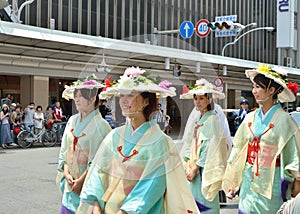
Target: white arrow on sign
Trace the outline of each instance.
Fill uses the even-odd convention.
[[[187,37],[188,37],[188,33],[190,28],[187,22],[184,27],[185,32],[186,36]]]

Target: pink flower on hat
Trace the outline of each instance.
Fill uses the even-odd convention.
[[[97,85],[98,83],[94,80],[87,80],[83,82],[83,85]]]
[[[170,90],[169,87],[173,84],[171,82],[167,80],[163,80],[163,81],[159,83],[159,87],[164,88],[162,89]]]
[[[136,67],[136,68],[132,66],[132,67],[127,68],[124,73],[124,75],[130,77],[128,76],[136,77],[144,73],[146,71],[144,70],[143,70],[138,67]]]

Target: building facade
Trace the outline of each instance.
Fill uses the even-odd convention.
[[[254,103],[251,93],[251,85],[243,73],[246,68],[256,67],[259,62],[273,64],[285,65],[287,57],[291,58],[290,70],[292,74],[291,79],[298,82],[300,62],[300,41],[297,31],[300,23],[298,14],[299,6],[297,0],[293,0],[294,9],[293,25],[295,44],[293,48],[276,48],[277,32],[261,30],[252,32],[244,36],[235,44],[227,47],[223,58],[221,54],[223,47],[234,40],[234,37],[216,37],[213,30],[208,36],[201,38],[195,34],[189,39],[183,39],[177,31],[183,21],[190,21],[195,25],[201,19],[206,19],[213,22],[217,16],[236,15],[237,22],[245,26],[255,22],[257,27],[276,27],[277,21],[277,10],[280,2],[290,2],[292,1],[246,0],[241,1],[235,0],[65,0],[36,0],[32,3],[25,6],[23,10],[18,10],[25,1],[9,0],[12,5],[12,13],[19,15],[23,24],[11,25],[1,23],[0,70],[0,94],[2,98],[7,93],[11,93],[24,104],[34,101],[45,106],[60,98],[63,86],[78,78],[80,73],[89,66],[89,72],[94,72],[104,58],[112,68],[110,75],[118,75],[128,66],[137,65],[173,81],[176,85],[178,94],[180,94],[182,85],[203,77],[212,81],[217,77],[221,77],[224,81],[224,90],[228,97],[225,103],[221,103],[224,108],[238,108],[240,96],[246,97]],[[177,103],[179,109],[190,110],[193,106],[192,102],[186,106],[177,97],[175,101],[169,100],[168,103]],[[180,78],[173,78],[172,67],[180,63],[182,74]],[[185,122],[190,111],[179,113]],[[99,61],[93,62],[92,58],[100,52]],[[252,29],[249,25],[240,34],[245,33]],[[168,58],[172,68],[167,68],[166,62]],[[169,34],[163,33],[169,30],[174,30]],[[225,65],[228,71],[224,74]],[[5,17],[0,14],[3,21]],[[156,33],[155,29],[162,33]],[[165,108],[171,108],[171,104]]]
[[[179,33],[173,34],[168,38],[163,35],[159,35],[157,41],[153,41],[153,30],[156,28],[161,31],[178,29],[183,21],[188,20],[195,24],[201,19],[206,19],[213,22],[216,16],[231,15],[237,15],[237,22],[245,25],[255,22],[257,27],[276,26],[276,14],[277,2],[266,0],[245,0],[241,1],[235,0],[143,0],[62,0],[37,0],[25,8],[25,12],[21,13],[21,20],[24,20],[24,24],[47,28],[49,27],[51,18],[54,23],[55,29],[77,33],[138,42],[151,42],[156,44],[173,48],[197,51],[204,53],[219,55],[221,54],[222,48],[225,44],[232,41],[234,37],[216,37],[212,31],[206,38],[201,38],[194,35],[183,44],[180,42],[182,39]],[[226,50],[226,56],[243,59],[274,64],[277,64],[276,36],[276,32],[270,32],[258,31],[250,34],[243,38],[235,45]],[[295,65],[298,60],[294,59]]]

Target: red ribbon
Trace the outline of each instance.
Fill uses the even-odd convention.
[[[71,129],[71,132],[74,138],[72,143],[73,145],[73,151],[75,151],[77,143],[79,138],[84,136],[87,134],[83,133],[79,136],[75,136],[74,133],[74,129]]]
[[[118,146],[117,149],[120,154],[123,158],[122,163],[123,163],[135,155],[138,154],[138,151],[134,149],[132,152],[132,154],[128,156],[125,156],[122,152],[122,146]]]
[[[255,136],[253,131],[251,128],[252,123],[250,122],[249,121],[248,126],[249,128],[252,135],[253,135],[253,139],[248,145],[248,157],[247,159],[248,163],[252,164],[253,165],[255,160],[256,167],[256,171],[255,175],[258,176],[259,176],[258,158],[258,153],[260,149],[260,140],[262,136],[266,133],[272,128],[274,127],[274,124],[270,123],[268,129],[263,132],[263,133],[258,136]],[[254,180],[254,173],[252,173],[252,178],[251,182],[255,181]]]

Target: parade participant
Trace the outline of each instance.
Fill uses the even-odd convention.
[[[79,204],[80,199],[79,195],[86,176],[89,164],[92,160],[98,148],[105,136],[109,133],[111,129],[109,125],[102,117],[98,110],[98,101],[99,103],[98,91],[103,85],[97,81],[96,76],[91,76],[83,80],[79,80],[75,82],[71,86],[67,86],[63,92],[62,97],[68,100],[70,99],[74,99],[76,108],[79,113],[70,118],[66,126],[62,139],[61,148],[59,156],[57,183],[63,195],[62,199],[61,214],[68,214],[75,213]]]
[[[283,69],[276,66],[272,68],[268,65],[261,65],[256,69],[250,70],[246,70],[246,76],[249,77],[253,84],[252,92],[256,101],[259,105],[258,109],[252,112],[248,113],[236,133],[234,140],[234,146],[230,156],[225,174],[223,180],[223,188],[229,198],[234,197],[239,190],[239,213],[276,213],[283,202],[290,198],[292,190],[294,197],[300,190],[299,180],[300,180],[299,166],[300,148],[300,133],[298,127],[291,117],[285,112],[277,101],[284,102],[291,102],[295,101],[295,97],[293,93],[297,93],[298,87],[292,92],[287,85],[286,78],[287,74]],[[298,86],[297,85],[289,83],[288,85]]]
[[[231,146],[226,136],[222,122],[214,111],[214,106],[213,97],[222,99],[226,96],[220,92],[210,83],[206,79],[201,79],[196,81],[195,85],[189,87],[191,88],[184,87],[185,89],[179,99],[194,99],[196,110],[200,112],[199,117],[192,119],[194,122],[191,129],[193,131],[187,135],[189,135],[189,142],[185,145],[183,151],[185,151],[184,159],[186,163],[186,177],[189,182],[190,180],[190,187],[197,202],[201,205],[200,208],[201,213],[219,213],[220,211],[219,197],[218,193],[221,188],[222,177],[225,171],[228,154]]]
[[[166,135],[159,127],[155,120],[149,120],[156,109],[157,103],[157,98],[176,95],[175,90],[169,88],[170,82],[165,80],[157,84],[155,80],[150,78],[145,71],[139,68],[132,67],[125,70],[124,74],[117,83],[106,90],[102,94],[119,96],[119,104],[123,115],[127,117],[127,121],[125,125],[115,129],[105,138],[98,151],[91,167],[81,194],[81,204],[78,213],[91,213],[91,211],[87,211],[90,203],[94,214],[105,213],[198,213],[196,204],[188,187],[188,183],[184,178],[184,171],[176,147],[171,138]]]

